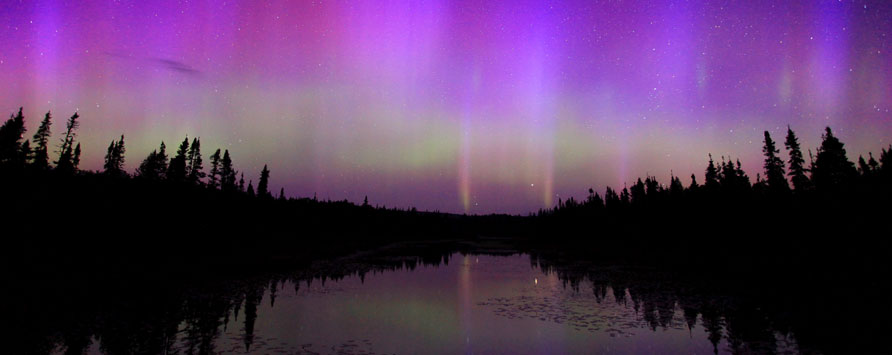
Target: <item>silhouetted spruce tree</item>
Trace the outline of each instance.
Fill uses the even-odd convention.
[[[138,176],[151,180],[162,180],[166,178],[166,173],[168,169],[168,157],[166,153],[166,144],[162,141],[159,149],[152,152],[143,161],[140,165],[137,171]]]
[[[268,185],[270,172],[265,164],[260,175],[260,181],[259,179],[258,189],[257,193],[259,197],[264,198],[272,198],[268,189]]]
[[[736,166],[730,159],[726,162],[722,156],[721,170],[719,176],[719,184],[724,192],[738,195],[745,192],[751,188],[751,185],[749,179],[741,167],[739,160],[737,160]]]
[[[726,162],[724,156],[722,156],[722,161],[719,165],[719,182],[723,188],[730,188],[734,183],[736,177],[736,173],[733,164],[730,160]]]
[[[56,170],[65,173],[70,173],[75,171],[75,165],[73,161],[74,155],[74,142],[76,138],[76,130],[79,126],[78,117],[79,119],[79,115],[76,111],[69,119],[66,124],[66,133],[61,139],[61,144],[59,150],[59,159],[55,162],[56,166]]]
[[[806,172],[805,163],[798,139],[792,130],[788,125],[788,132],[784,143],[789,155],[789,169],[788,176],[790,176],[795,191],[800,192],[808,190],[811,186],[811,182],[804,172]]]
[[[369,203],[368,202],[368,198],[369,197],[365,196],[363,201],[363,205],[362,203],[361,207],[370,207]]]
[[[774,140],[773,142],[768,131],[764,131],[764,145],[762,150],[765,156],[764,166],[767,188],[773,193],[783,193],[789,190],[789,185],[785,177],[784,164],[782,160],[777,155],[780,151],[776,148]]]
[[[837,191],[850,184],[852,180],[857,174],[854,164],[847,158],[843,143],[833,136],[831,129],[828,126],[822,136],[823,140],[821,146],[818,150],[814,163],[814,167],[812,173],[813,179],[816,189],[824,191]]]
[[[225,150],[223,158],[221,161],[220,178],[221,186],[221,190],[228,191],[235,191],[236,187],[236,176],[237,172],[235,170],[228,150]]]
[[[613,210],[620,207],[621,203],[619,195],[613,189],[608,186],[605,192],[605,207],[609,209]]]
[[[38,129],[32,139],[34,146],[31,165],[34,168],[40,170],[45,170],[49,169],[49,162],[48,149],[49,139],[51,135],[51,116],[50,112],[47,112]]]
[[[669,192],[673,199],[677,199],[681,197],[684,193],[684,187],[679,178],[675,176],[671,172]]]
[[[751,183],[748,176],[742,168],[741,163],[738,158],[736,161],[736,166],[735,170],[737,177],[737,181],[741,188],[742,189],[746,190],[751,188]]]
[[[248,184],[247,191],[247,195],[250,197],[255,197],[255,193],[252,180],[250,180]]]
[[[286,200],[284,193],[284,187],[280,188],[280,193],[278,197],[278,200],[282,201]]]
[[[200,139],[194,138],[189,148],[188,157],[188,164],[187,168],[188,172],[187,181],[192,184],[196,185],[200,185],[206,174],[203,171],[203,163],[200,150]]]
[[[662,187],[658,181],[656,176],[649,176],[644,179],[644,187],[646,191],[648,197],[654,197],[660,194]]]
[[[879,174],[887,183],[892,182],[892,145],[890,145],[888,149],[884,148],[881,151],[878,170]]]
[[[243,192],[245,192],[244,175],[243,171],[242,173],[241,171],[238,185],[238,191]]]
[[[709,154],[709,163],[706,170],[705,175],[705,180],[704,187],[712,193],[716,191],[719,186],[719,180],[718,171],[715,165],[711,154]]]
[[[187,174],[187,158],[189,147],[189,142],[187,137],[179,147],[175,156],[170,161],[168,166],[167,177],[167,181],[181,182],[185,181]]]
[[[119,141],[115,141],[113,140],[108,147],[106,157],[105,155],[104,172],[109,175],[118,176],[125,174],[123,169],[125,148],[124,145],[124,137],[122,134]]]
[[[210,172],[208,176],[208,187],[214,189],[218,188],[220,184],[220,178],[221,156],[221,150],[217,149],[211,157],[211,168]]]
[[[115,158],[118,169],[121,174],[124,174],[124,170],[125,156],[126,150],[124,142],[124,135],[122,134],[116,145],[115,150]]]
[[[22,111],[21,107],[16,115],[12,116],[0,126],[0,167],[19,168],[25,163],[21,161],[22,155],[22,138],[26,130],[24,123],[24,117]]]
[[[631,194],[631,205],[643,205],[645,200],[646,190],[644,182],[639,178],[638,178],[636,183],[632,186],[630,190]]]

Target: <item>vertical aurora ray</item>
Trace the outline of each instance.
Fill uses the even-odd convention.
[[[470,132],[470,126],[467,118],[463,118],[460,132],[461,138],[461,149],[458,168],[459,174],[459,194],[461,203],[463,207],[463,211],[466,213],[470,212],[471,206],[471,169]]]

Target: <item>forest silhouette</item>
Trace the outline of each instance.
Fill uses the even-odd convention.
[[[287,198],[283,187],[274,198],[269,185],[271,170],[265,164],[256,183],[247,172],[238,170],[229,149],[217,149],[209,156],[206,170],[200,138],[184,138],[171,155],[163,141],[130,172],[124,170],[126,154],[124,134],[109,143],[101,172],[80,170],[81,141],[76,140],[81,117],[76,112],[69,117],[56,145],[52,143],[52,115],[47,111],[32,138],[27,140],[23,111],[21,107],[0,128],[0,161],[8,220],[6,230],[14,233],[14,254],[51,262],[68,259],[71,249],[110,259],[128,253],[158,261],[170,257],[207,261],[225,255],[276,245],[278,256],[257,252],[254,262],[299,261],[311,255],[338,253],[404,240],[501,236],[550,248],[559,247],[593,257],[590,252],[608,250],[611,257],[652,249],[656,260],[665,249],[691,255],[684,260],[703,262],[696,254],[705,248],[735,254],[722,262],[787,260],[819,251],[838,252],[849,249],[867,259],[882,257],[871,244],[886,242],[870,229],[890,232],[888,224],[878,222],[887,214],[892,182],[892,145],[881,149],[878,159],[870,152],[853,163],[840,140],[826,127],[819,147],[806,158],[795,132],[789,126],[783,144],[787,159],[781,159],[779,144],[765,131],[763,144],[764,164],[753,182],[733,157],[709,158],[701,185],[694,173],[687,187],[673,174],[667,186],[650,175],[618,190],[608,186],[603,195],[591,189],[585,200],[559,200],[556,206],[528,216],[491,215],[469,216],[369,205],[367,197],[360,206],[347,201],[321,201],[314,198]],[[174,251],[161,246],[169,241],[178,244]],[[828,244],[816,241],[824,236],[837,242]]]

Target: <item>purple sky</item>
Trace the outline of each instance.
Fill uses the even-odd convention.
[[[373,204],[455,212],[530,212],[570,196],[583,197],[590,186],[600,191],[650,173],[666,183],[672,170],[687,183],[692,172],[701,179],[708,155],[739,157],[752,179],[760,171],[762,131],[769,130],[780,141],[788,123],[798,132],[805,148],[817,147],[823,126],[832,126],[853,158],[892,144],[892,3],[885,1],[744,1],[722,2],[640,1],[214,1],[4,1],[0,8],[0,108],[12,112],[23,105],[30,137],[45,111],[53,111],[56,135],[76,109],[82,117],[83,168],[100,169],[107,144],[122,133],[127,139],[127,169],[131,171],[162,140],[173,147],[186,136],[201,138],[206,157],[218,147],[230,149],[238,169],[255,181],[263,164],[270,164],[273,190],[284,186],[288,195],[361,201],[366,194]]]

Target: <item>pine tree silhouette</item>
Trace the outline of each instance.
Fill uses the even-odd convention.
[[[789,155],[789,169],[788,176],[790,176],[795,191],[800,192],[808,190],[811,186],[811,180],[805,175],[806,169],[804,166],[805,163],[798,139],[792,129],[788,126],[787,136],[784,143]]]
[[[782,193],[789,190],[789,185],[785,177],[784,164],[782,160],[776,155],[780,152],[776,147],[768,131],[764,131],[764,145],[762,150],[765,156],[764,166],[763,164],[767,186],[772,193]]]
[[[879,169],[880,175],[884,177],[887,181],[892,179],[892,144],[887,148],[882,148],[879,163]]]
[[[109,175],[118,176],[125,174],[124,171],[124,155],[125,151],[124,142],[124,136],[121,134],[120,140],[111,142],[107,150],[107,153],[105,157],[104,172]]]
[[[168,169],[168,157],[166,153],[166,144],[162,141],[159,149],[152,152],[147,156],[140,165],[137,171],[137,176],[151,180],[162,180],[166,178],[166,173]]]
[[[38,129],[32,139],[33,143],[35,146],[33,152],[33,158],[31,164],[32,167],[39,170],[45,170],[49,169],[49,162],[48,149],[49,139],[51,135],[51,113],[47,112]]]
[[[223,158],[221,162],[220,174],[221,190],[228,191],[235,191],[236,187],[236,175],[237,173],[233,166],[233,164],[228,150],[225,150]]]
[[[724,156],[721,156],[722,161],[719,166],[719,182],[722,187],[726,192],[734,188],[736,181],[736,176],[737,174],[733,164],[730,159],[726,163]]]
[[[268,185],[270,172],[265,164],[260,175],[260,179],[258,184],[257,193],[259,197],[264,198],[272,198],[268,189]]]
[[[70,173],[76,170],[74,162],[73,163],[74,154],[73,150],[76,137],[76,131],[79,126],[78,117],[79,119],[79,115],[76,111],[69,119],[66,124],[66,133],[61,139],[61,144],[59,150],[59,159],[55,162],[56,166],[56,170],[65,173]]]
[[[751,183],[748,176],[742,168],[741,163],[738,158],[736,161],[736,166],[735,170],[737,178],[737,182],[742,189],[747,189],[751,188]]]
[[[20,161],[22,157],[22,138],[26,130],[24,124],[24,118],[21,107],[16,115],[11,115],[9,119],[0,127],[0,167],[21,167],[24,162]]]
[[[208,176],[208,187],[214,189],[218,188],[220,184],[221,153],[221,149],[217,149],[211,157],[211,168],[210,172]]]
[[[643,205],[645,200],[646,192],[645,185],[643,181],[639,177],[637,181],[630,189],[631,195],[631,205]]]
[[[674,176],[674,173],[671,173],[670,182],[669,192],[671,197],[676,198],[680,198],[684,193],[684,187],[682,183],[678,177]]]
[[[723,193],[738,196],[744,194],[752,187],[748,177],[742,169],[740,161],[738,159],[735,165],[730,158],[726,162],[722,156],[722,162],[720,163],[719,180],[719,184]]]
[[[167,172],[167,181],[180,182],[185,181],[187,174],[187,158],[189,147],[189,141],[187,137],[181,144],[178,149],[175,156],[170,161]]]
[[[892,144],[890,144],[888,149],[884,148],[880,151],[880,159],[879,164],[876,170],[881,180],[888,184],[888,183],[892,183]]]
[[[104,168],[105,172],[110,174],[112,169],[111,167],[114,163],[113,162],[114,158],[113,154],[115,147],[116,142],[114,139],[109,145],[107,149],[107,153],[104,159]]]
[[[649,201],[659,197],[657,196],[662,192],[662,188],[658,182],[655,177],[647,176],[645,180],[646,195]]]
[[[253,181],[251,180],[250,179],[248,184],[247,191],[247,195],[250,197],[255,197],[255,191],[253,185]]]
[[[197,185],[202,184],[202,179],[207,175],[203,172],[202,159],[200,149],[200,141],[198,138],[194,138],[189,148],[188,157],[188,164],[187,168],[188,172],[187,180],[190,184]]]
[[[619,208],[621,203],[619,195],[613,189],[608,186],[605,192],[605,206],[609,209],[614,209]]]
[[[718,171],[715,165],[711,154],[709,154],[709,163],[706,170],[705,175],[705,180],[704,187],[712,193],[716,191],[719,186]]]
[[[839,191],[847,186],[857,174],[854,163],[851,162],[846,155],[844,144],[835,137],[828,126],[822,136],[823,140],[821,146],[818,150],[814,163],[814,167],[812,173],[813,179],[816,189],[824,191]]]

